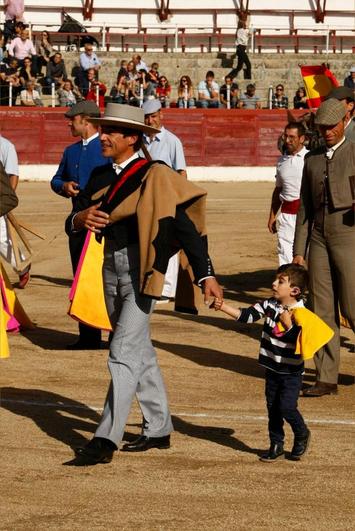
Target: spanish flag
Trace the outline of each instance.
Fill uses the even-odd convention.
[[[304,83],[307,96],[307,103],[310,108],[318,108],[322,102],[333,88],[339,86],[339,83],[331,71],[327,68],[325,64],[314,66],[301,66],[301,73]]]

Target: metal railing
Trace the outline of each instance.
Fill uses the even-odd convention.
[[[200,37],[214,36],[219,38],[219,43],[215,48],[234,49],[234,41],[230,38],[235,36],[236,25],[222,25],[217,28],[212,25],[185,24],[183,28],[181,24],[148,24],[140,28],[135,25],[101,22],[103,23],[85,23],[88,34],[94,34],[100,37],[100,48],[109,49],[114,42],[116,37],[128,37],[145,38],[147,43],[150,37],[171,37],[173,41],[172,52],[179,52],[183,46],[183,42],[191,37]],[[259,26],[250,26],[250,42],[249,47],[251,52],[255,53],[256,47],[256,41],[273,37],[290,39],[290,42],[301,42],[303,37],[309,37],[314,36],[315,40],[320,37],[325,37],[325,53],[327,54],[336,47],[334,38],[354,38],[355,44],[355,29],[350,26],[323,26],[317,29],[310,25],[292,29],[288,26]],[[70,35],[83,37],[86,33],[61,33],[50,29],[59,25],[52,22],[38,24],[29,22],[30,36],[35,35],[45,29],[58,37]],[[223,46],[223,38],[228,38],[232,42],[227,46]],[[212,48],[210,43],[206,43],[206,49]],[[350,43],[349,49],[353,48]],[[334,40],[331,46],[331,39]]]

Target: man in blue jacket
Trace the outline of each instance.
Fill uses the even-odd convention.
[[[80,191],[84,189],[94,168],[106,164],[111,161],[102,155],[98,130],[96,126],[91,123],[88,119],[101,117],[99,109],[93,101],[82,101],[73,106],[65,113],[65,117],[69,119],[69,126],[74,137],[81,137],[81,141],[68,146],[65,150],[57,171],[51,181],[53,191],[65,197],[72,199],[73,207],[75,209],[76,198]],[[69,350],[97,349],[101,347],[101,331],[83,324],[79,322],[79,338],[77,342],[67,346]],[[85,238],[85,230],[78,233],[72,233],[69,237],[69,247],[73,271],[75,275]]]

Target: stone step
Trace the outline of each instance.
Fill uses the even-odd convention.
[[[300,72],[299,64],[320,64],[324,62],[328,62],[332,71],[341,84],[351,65],[355,63],[353,54],[331,54],[327,56],[318,54],[248,54],[252,64],[252,80],[244,80],[242,71],[235,80],[243,92],[248,83],[252,82],[256,84],[258,96],[266,100],[270,84],[274,86],[278,83],[284,83],[286,93],[291,101],[298,87],[303,84]],[[141,56],[149,66],[153,62],[158,62],[160,73],[167,77],[172,87],[172,100],[176,99],[178,81],[182,75],[189,75],[196,89],[199,82],[204,79],[207,70],[213,70],[216,81],[221,85],[224,81],[224,77],[236,63],[235,56],[224,53],[147,53]],[[97,53],[103,63],[100,73],[100,79],[108,88],[107,95],[115,82],[121,59],[130,60],[131,53],[98,51]],[[77,52],[62,52],[67,66],[68,75],[72,76],[72,68],[79,65],[79,56]]]

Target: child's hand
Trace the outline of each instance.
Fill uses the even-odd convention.
[[[292,317],[292,313],[289,312],[289,310],[284,310],[279,316],[280,321],[286,330],[290,329],[291,328],[293,324]]]
[[[221,310],[223,305],[223,299],[215,298],[211,305],[210,304],[210,308],[214,308],[217,311]]]

